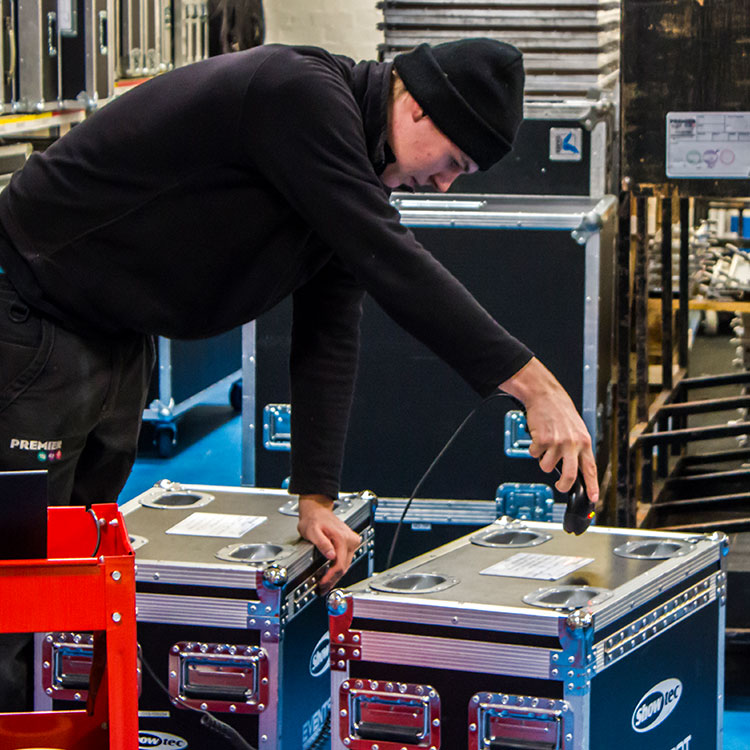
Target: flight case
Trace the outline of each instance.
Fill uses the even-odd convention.
[[[119,45],[118,58],[118,68],[120,77],[134,78],[153,75],[170,70],[173,66],[172,38],[173,32],[172,16],[173,12],[171,0],[118,0],[117,18],[119,23],[119,32],[117,37]]]
[[[378,498],[374,516],[374,569],[379,572],[385,569],[392,544],[399,523],[403,519],[391,564],[395,565],[477,530],[504,516],[521,520],[548,521],[562,522],[565,507],[564,503],[554,501],[553,490],[549,485],[538,483],[504,483],[498,487],[494,501],[487,500],[415,498],[404,516],[408,498]]]
[[[724,558],[727,548],[725,535],[700,536],[593,527],[582,537],[566,536],[559,525],[502,519],[487,528],[348,588],[334,590],[328,597],[332,651],[332,750],[486,750],[601,750],[688,750],[722,748],[725,587]]]
[[[217,748],[221,740],[201,724],[201,713],[185,708],[206,709],[236,729],[252,746],[266,750],[307,750],[325,734],[329,699],[327,618],[324,600],[316,593],[316,584],[328,566],[320,554],[297,534],[297,497],[280,491],[200,485],[183,485],[165,481],[120,507],[136,554],[137,629],[143,667],[139,702],[141,746],[152,746],[160,737],[166,747]],[[54,698],[59,707],[69,701],[85,701],[90,661],[86,666],[87,635],[54,633],[48,637],[42,693]],[[339,497],[335,514],[363,537],[346,581],[355,581],[371,572],[371,496],[365,493]],[[168,698],[149,675],[151,669],[168,688]]]
[[[227,402],[240,411],[241,387],[240,367],[241,357],[241,329],[237,328],[215,336],[194,340],[171,339],[166,337],[156,337],[156,364],[150,385],[147,403],[143,413],[143,421],[152,424],[154,429],[153,442],[160,457],[169,457],[177,445],[178,419],[189,410],[199,405],[214,401],[219,397],[226,395]]]
[[[114,0],[17,0],[14,19],[16,35],[10,43],[11,51],[9,64],[12,70],[11,107],[12,111],[35,113],[53,109],[76,108],[91,109],[110,98],[114,92],[115,49],[114,40]]]
[[[524,117],[514,141],[512,151],[488,170],[458,177],[450,188],[451,193],[582,195],[597,197],[618,191],[618,176],[615,107],[611,98],[598,98],[526,100],[524,104]]]
[[[396,194],[391,199],[420,243],[466,286],[491,315],[531,349],[561,382],[582,414],[596,450],[601,476],[609,455],[608,422],[611,410],[613,268],[616,231],[616,200],[612,197]],[[357,388],[349,426],[342,478],[344,489],[368,488],[381,497],[409,497],[421,476],[467,414],[479,404],[476,395],[447,365],[393,322],[371,299],[365,298]],[[289,472],[289,406],[288,363],[292,305],[287,299],[243,332],[242,483],[279,487]],[[497,399],[486,404],[466,426],[422,487],[422,497],[491,500],[502,482],[554,483],[528,454],[529,439],[521,411],[508,399]]]

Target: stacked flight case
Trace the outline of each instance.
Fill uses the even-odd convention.
[[[114,89],[114,0],[16,0],[7,5],[3,4],[5,38],[3,51],[5,87],[4,107],[6,111],[37,113],[48,110],[71,108],[91,109],[112,96]]]
[[[514,44],[523,51],[526,74],[526,96],[583,96],[591,89],[610,90],[616,88],[619,74],[620,0],[567,0],[563,3],[556,0],[383,0],[378,5],[383,11],[384,42],[380,47],[381,60],[390,60],[397,54],[425,42],[433,44],[469,37],[490,37]]]
[[[329,690],[327,616],[324,601],[315,588],[328,566],[320,554],[297,534],[297,498],[284,492],[200,485],[180,485],[166,481],[120,506],[136,555],[137,627],[141,661],[140,746],[207,748],[223,746],[225,741],[200,722],[204,709],[231,726],[254,747],[266,750],[305,750],[322,747],[328,727]],[[86,634],[50,633],[41,651],[36,707],[61,709],[86,700],[91,647]],[[335,510],[338,517],[361,535],[362,541],[346,579],[351,583],[371,574],[371,497],[362,493],[338,498]],[[169,696],[156,684],[159,679]]]
[[[697,536],[592,527],[583,538],[570,537],[556,524],[510,522],[503,519],[483,530],[329,596],[333,725],[331,750],[439,750],[542,750],[685,750],[722,747],[726,539],[723,535]]]
[[[118,0],[119,35],[117,35],[119,47],[118,53],[119,75],[124,78],[134,78],[153,75],[209,57],[209,8],[206,0]]]
[[[581,412],[592,437],[601,471],[606,467],[609,451],[608,423],[611,405],[613,262],[616,227],[615,199],[564,196],[430,195],[394,194],[393,201],[418,240],[467,287],[495,319],[528,345],[559,379]],[[397,326],[369,299],[365,301],[357,390],[351,417],[342,480],[344,488],[366,487],[381,497],[409,497],[420,477],[463,419],[477,404],[477,397],[454,372]],[[288,473],[288,361],[291,303],[285,302],[259,319],[243,341],[243,384],[255,384],[243,391],[243,483],[280,487]],[[470,421],[422,487],[422,497],[491,500],[502,483],[553,483],[528,454],[529,437],[521,414],[507,398],[490,402]]]
[[[119,77],[134,78],[153,75],[170,70],[173,66],[173,17],[172,0],[117,0],[119,31],[117,38],[119,48],[117,56]]]

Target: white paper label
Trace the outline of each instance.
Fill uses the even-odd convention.
[[[182,535],[231,538],[239,538],[267,520],[267,516],[252,516],[199,512],[195,512],[170,528],[164,533]]]
[[[562,556],[528,553],[518,553],[479,572],[483,575],[489,575],[555,581],[592,562],[594,558],[587,558],[576,556]]]
[[[750,112],[669,112],[666,121],[666,172],[668,177],[683,178],[706,178],[713,179],[724,178],[747,179],[750,175]]]

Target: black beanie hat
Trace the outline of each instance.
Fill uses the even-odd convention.
[[[514,46],[494,39],[474,38],[434,45],[421,44],[412,51],[396,55],[394,65],[406,88],[438,128],[484,171],[509,152],[523,117],[523,91],[525,79],[521,52]]]

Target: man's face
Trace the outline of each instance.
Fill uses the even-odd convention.
[[[444,193],[459,175],[478,171],[478,166],[438,129],[408,92],[404,92],[392,102],[388,126],[388,142],[397,160],[386,167],[380,178],[384,185],[394,189],[403,186],[413,189],[423,186],[428,186]]]

